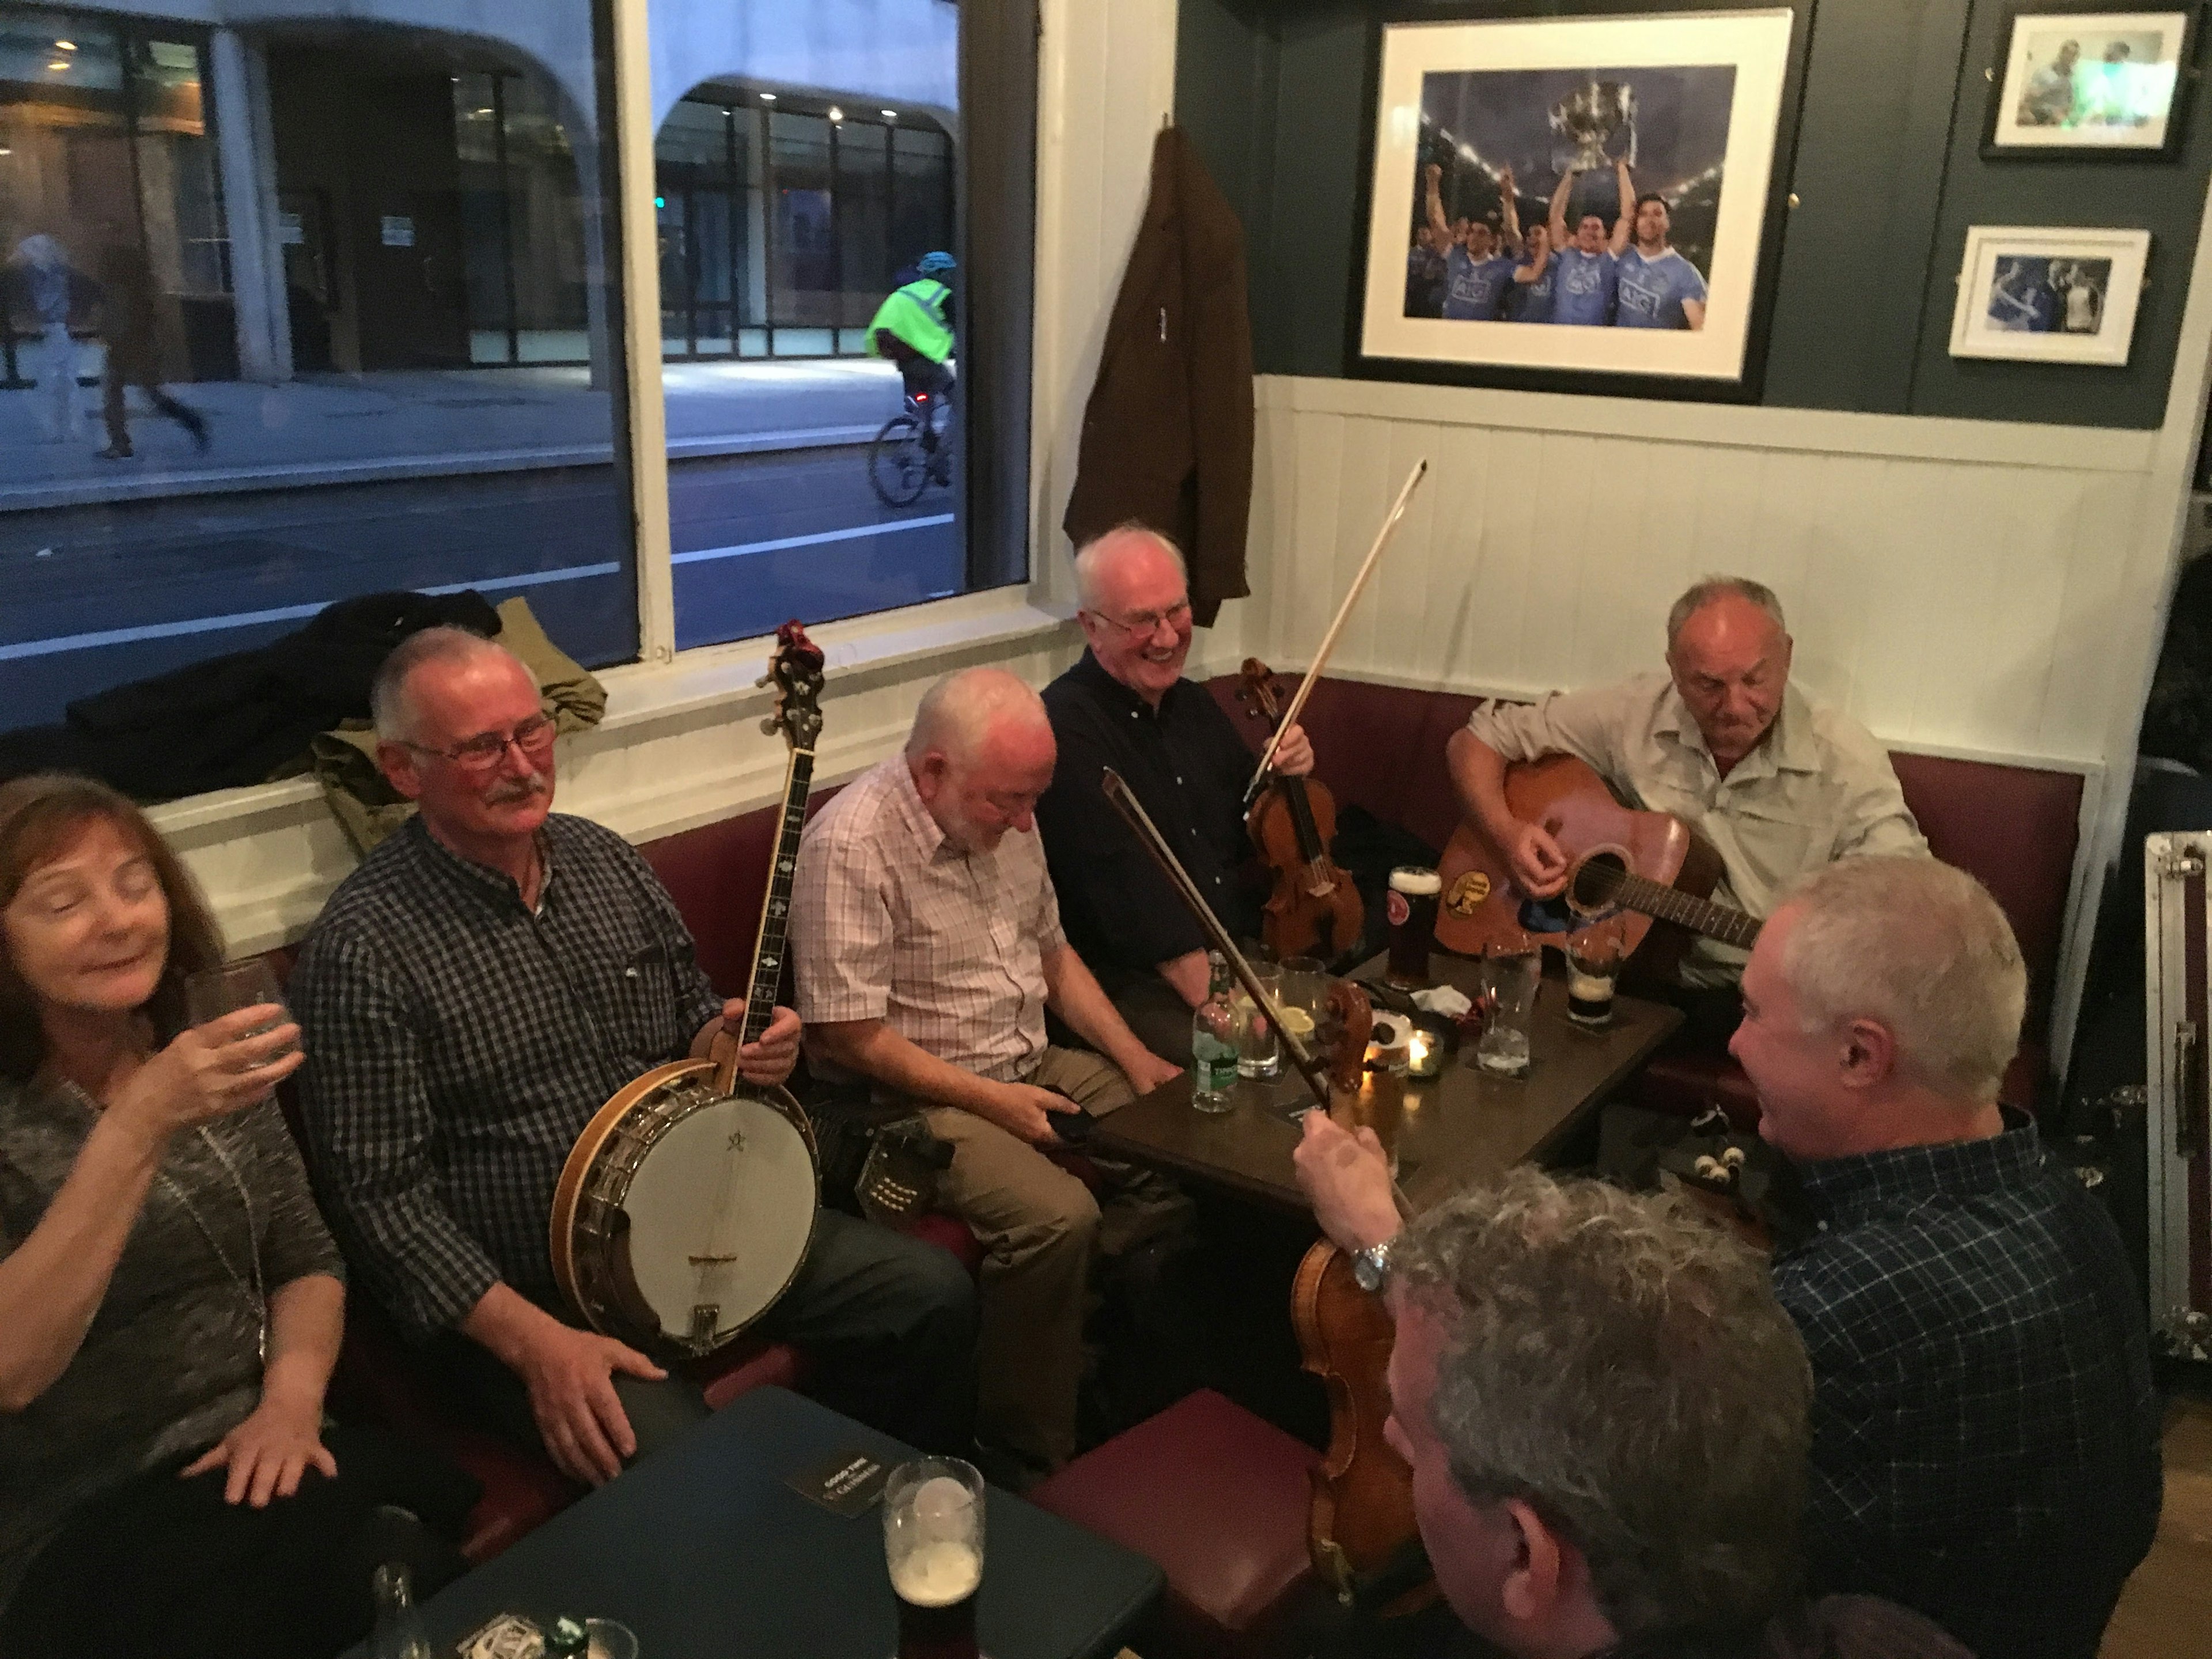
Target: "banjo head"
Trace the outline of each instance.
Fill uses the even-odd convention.
[[[629,1218],[628,1260],[637,1291],[668,1339],[690,1347],[698,1341],[696,1310],[716,1309],[705,1335],[711,1346],[729,1339],[766,1311],[794,1278],[810,1242],[817,1202],[816,1170],[806,1140],[792,1120],[767,1101],[739,1095],[720,1098],[685,1115],[660,1134],[630,1181],[623,1207]]]
[[[565,1296],[593,1328],[641,1346],[672,1346],[702,1354],[732,1340],[770,1308],[795,1277],[809,1243],[819,1196],[811,1138],[797,1103],[783,1090],[744,1088],[725,1097],[713,1092],[711,1062],[680,1062],[641,1079],[603,1109],[570,1155],[557,1189],[550,1231],[555,1274]]]

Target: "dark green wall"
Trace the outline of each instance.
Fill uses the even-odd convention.
[[[2175,161],[1984,161],[1978,153],[2008,9],[2002,0],[1820,0],[1812,29],[1792,188],[1799,198],[1785,225],[1763,401],[1773,405],[2154,428],[2160,426],[2212,157],[2212,103],[2191,102],[2183,155]],[[1248,229],[1256,365],[1261,373],[1343,376],[1363,149],[1363,108],[1376,0],[1181,0],[1176,112]],[[2153,234],[2148,276],[2126,369],[1952,360],[1948,343],[1965,231],[1973,223],[2147,228]]]

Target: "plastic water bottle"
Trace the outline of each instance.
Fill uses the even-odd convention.
[[[1200,1111],[1212,1114],[1226,1113],[1234,1108],[1231,1092],[1238,1079],[1237,1019],[1231,1001],[1231,975],[1225,958],[1219,951],[1209,952],[1210,981],[1208,1000],[1194,1013],[1192,1104]]]

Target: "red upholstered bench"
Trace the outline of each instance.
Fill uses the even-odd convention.
[[[1168,1577],[1165,1638],[1176,1654],[1245,1658],[1280,1651],[1303,1607],[1323,1594],[1311,1571],[1306,1541],[1311,1473],[1320,1458],[1310,1448],[1210,1389],[1202,1389],[1079,1458],[1028,1492],[1030,1502],[1158,1563]]]
[[[2077,841],[2084,780],[2076,773],[1892,751],[1904,794],[1936,856],[1976,876],[1988,886],[2011,921],[2029,969],[2030,996],[2023,1042],[2003,1086],[2006,1101],[2030,1108],[2040,1104],[2052,1083],[2046,1036]],[[1480,699],[1462,694],[1421,691],[1324,677],[1317,683],[1302,720],[1314,744],[1317,775],[1335,793],[1442,849],[1461,819],[1443,759],[1446,742]],[[1631,1096],[1638,1105],[1692,1115],[1710,1103],[1721,1103],[1741,1129],[1756,1124],[1757,1101],[1740,1067],[1731,1060],[1662,1054],[1644,1072]],[[1242,720],[1235,677],[1220,677],[1210,687],[1256,750],[1263,736],[1258,723]]]

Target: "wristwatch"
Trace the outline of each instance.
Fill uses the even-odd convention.
[[[1354,1279],[1360,1289],[1370,1294],[1380,1294],[1387,1282],[1394,1240],[1387,1240],[1352,1253],[1350,1258]]]

